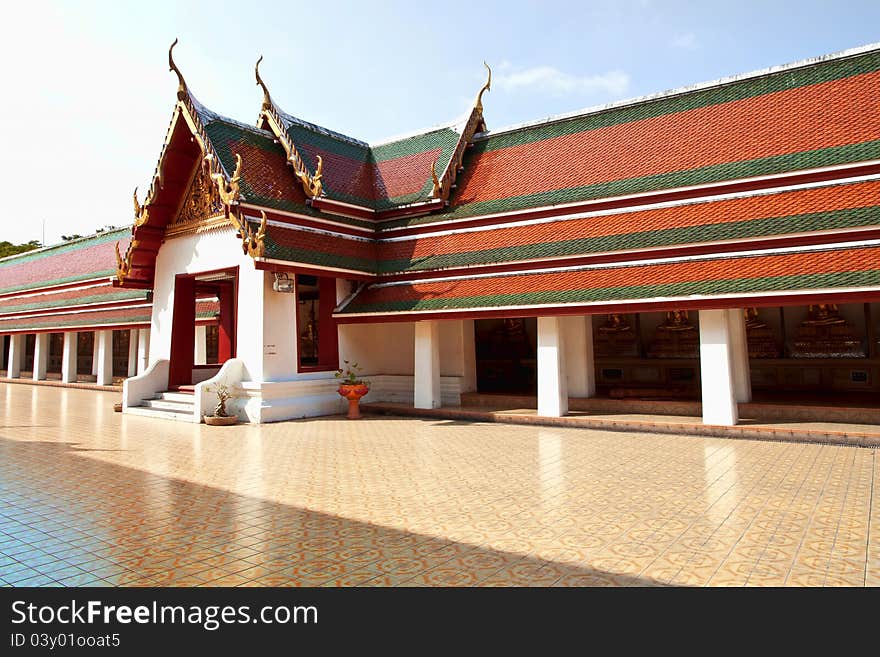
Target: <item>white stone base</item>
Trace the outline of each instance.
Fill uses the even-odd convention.
[[[331,376],[327,378],[279,382],[242,382],[235,392],[240,396],[234,402],[233,408],[239,412],[239,416],[252,423],[263,423],[303,418],[342,414],[347,411],[347,403],[337,392],[339,381]],[[414,389],[414,377],[403,375],[376,375],[367,377],[371,383],[370,393],[363,398],[364,403],[375,402],[392,402],[412,404]],[[441,398],[444,406],[460,406],[461,377],[441,377]]]

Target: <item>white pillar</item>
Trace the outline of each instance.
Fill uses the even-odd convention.
[[[593,350],[592,318],[588,316],[570,316],[561,319],[564,335],[564,354],[567,376],[568,397],[587,398],[595,396],[595,370]]]
[[[462,344],[463,374],[461,386],[461,392],[471,392],[477,390],[476,355],[475,348],[475,333],[474,320],[462,320]]]
[[[99,366],[99,362],[98,343],[100,332],[96,330],[93,334],[93,339],[92,343],[93,347],[92,362],[92,368],[91,375],[97,375]]]
[[[96,331],[96,347],[95,351],[97,355],[97,385],[112,385],[112,330]]]
[[[35,337],[34,360],[32,376],[34,381],[46,380],[49,344],[49,333],[38,333]]]
[[[737,423],[738,417],[734,386],[734,368],[731,350],[731,340],[729,310],[699,310],[700,356],[703,419],[704,424],[732,426]]]
[[[415,322],[415,334],[414,343],[415,347],[414,370],[414,407],[422,409],[440,408],[441,404],[440,377],[440,352],[439,325],[437,321]]]
[[[134,376],[137,372],[138,352],[138,335],[139,331],[136,329],[131,329],[129,333],[129,342],[128,365],[127,376],[130,377]]]
[[[536,413],[540,416],[559,417],[565,415],[568,410],[568,400],[564,346],[564,340],[562,332],[562,320],[557,317],[538,317],[537,323],[538,408]]]
[[[14,334],[10,336],[10,342],[8,355],[7,372],[8,378],[19,378],[21,370],[21,362],[24,345],[24,340],[25,336],[22,334]]]
[[[194,365],[205,365],[207,362],[207,327],[203,325],[195,326],[194,360]]]
[[[750,376],[749,359],[744,309],[730,309],[728,313],[731,344],[731,355],[733,366],[735,400],[740,403],[746,403],[751,401],[752,394]]]
[[[149,362],[150,329],[141,329],[138,331],[137,348],[137,374],[142,374],[146,369],[149,364]]]
[[[77,382],[77,362],[78,332],[65,332],[64,336],[62,360],[62,382],[69,383]]]

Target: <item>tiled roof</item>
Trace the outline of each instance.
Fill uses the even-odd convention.
[[[442,171],[448,163],[459,140],[459,133],[449,127],[437,128],[415,135],[372,146],[364,142],[316,126],[281,112],[284,127],[299,151],[310,171],[316,171],[318,155],[322,158],[324,191],[328,198],[377,210],[382,210],[428,199],[432,188],[430,165],[437,161],[437,171]]]
[[[114,245],[118,240],[122,253],[126,249],[130,236],[130,228],[123,228],[104,232],[88,237],[71,241],[9,257],[0,260],[0,294],[23,290],[33,289],[85,280],[113,276],[116,270],[116,263]]]
[[[770,294],[783,291],[804,291],[835,288],[880,287],[880,246],[773,254],[689,259],[663,263],[603,266],[546,272],[474,277],[428,281],[370,285],[342,310],[342,315],[365,313],[401,313],[418,311],[481,310],[503,307],[604,303],[617,301],[690,299],[694,296],[710,296],[740,294]]]
[[[880,74],[880,50],[873,51],[671,96],[480,137],[470,151],[448,212],[385,223],[385,227],[416,224],[663,189],[880,158],[880,114],[877,109]]]
[[[141,290],[141,303],[134,303],[136,299],[130,298],[131,305],[106,307],[94,306],[72,312],[63,307],[46,307],[46,312],[22,316],[4,312],[0,314],[0,333],[7,331],[48,331],[54,329],[62,330],[66,328],[107,326],[118,329],[136,326],[149,325],[151,321],[151,307]],[[219,313],[219,304],[215,301],[199,300],[196,305],[196,318],[205,324]]]
[[[149,306],[114,308],[103,310],[86,310],[78,312],[60,312],[40,315],[36,316],[0,318],[0,332],[7,331],[22,331],[27,330],[42,331],[65,328],[111,326],[116,327],[149,324],[151,317],[151,310]]]
[[[274,225],[269,225],[266,232],[265,243],[265,258],[280,260],[314,266],[352,270],[372,274],[376,272],[376,243],[370,240],[360,239],[348,239],[324,233]]]
[[[143,290],[131,290],[115,287],[107,283],[96,286],[65,288],[40,294],[33,294],[26,296],[12,296],[0,298],[0,316],[74,306],[84,306],[97,304],[142,301],[147,298],[147,292]]]
[[[756,195],[730,199],[624,212],[610,211],[603,215],[486,230],[421,237],[403,241],[379,243],[379,271],[383,273],[427,270],[534,259],[546,259],[586,254],[782,235],[880,225],[880,181],[871,181]]]

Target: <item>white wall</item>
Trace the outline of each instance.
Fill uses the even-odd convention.
[[[414,324],[410,322],[402,323],[370,324],[348,324],[339,326],[340,364],[345,360],[358,363],[365,375],[381,374],[414,375]]]
[[[183,273],[195,273],[239,266],[239,335],[250,330],[246,320],[253,319],[253,304],[248,302],[254,291],[245,286],[252,283],[253,276],[247,276],[256,272],[251,258],[243,254],[240,242],[231,227],[194,235],[185,235],[167,240],[160,248],[156,261],[149,353],[150,362],[170,358],[171,336],[175,275]]]
[[[339,326],[340,364],[345,360],[358,363],[366,376],[382,374],[410,376],[414,374],[414,323],[409,322],[378,324],[345,324]],[[475,358],[472,320],[438,321],[440,342],[440,376],[463,377],[463,391],[475,389]]]

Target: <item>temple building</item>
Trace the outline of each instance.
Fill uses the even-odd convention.
[[[253,125],[226,118],[199,104],[169,51],[169,64],[179,83],[173,113],[146,196],[135,195],[132,226],[0,260],[0,336],[6,378],[56,379],[63,383],[123,384],[123,412],[200,422],[221,383],[233,392],[231,407],[243,420],[257,423],[339,413],[343,408],[334,373],[344,361],[357,362],[373,385],[365,401],[397,401],[422,409],[459,405],[464,394],[533,396],[539,416],[565,416],[573,398],[700,400],[705,424],[736,425],[740,406],[754,398],[777,404],[879,399],[880,371],[880,43],[845,52],[507,128],[490,130],[483,116],[492,72],[466,115],[444,126],[378,143],[366,143],[283,112],[256,69],[262,102]]]

